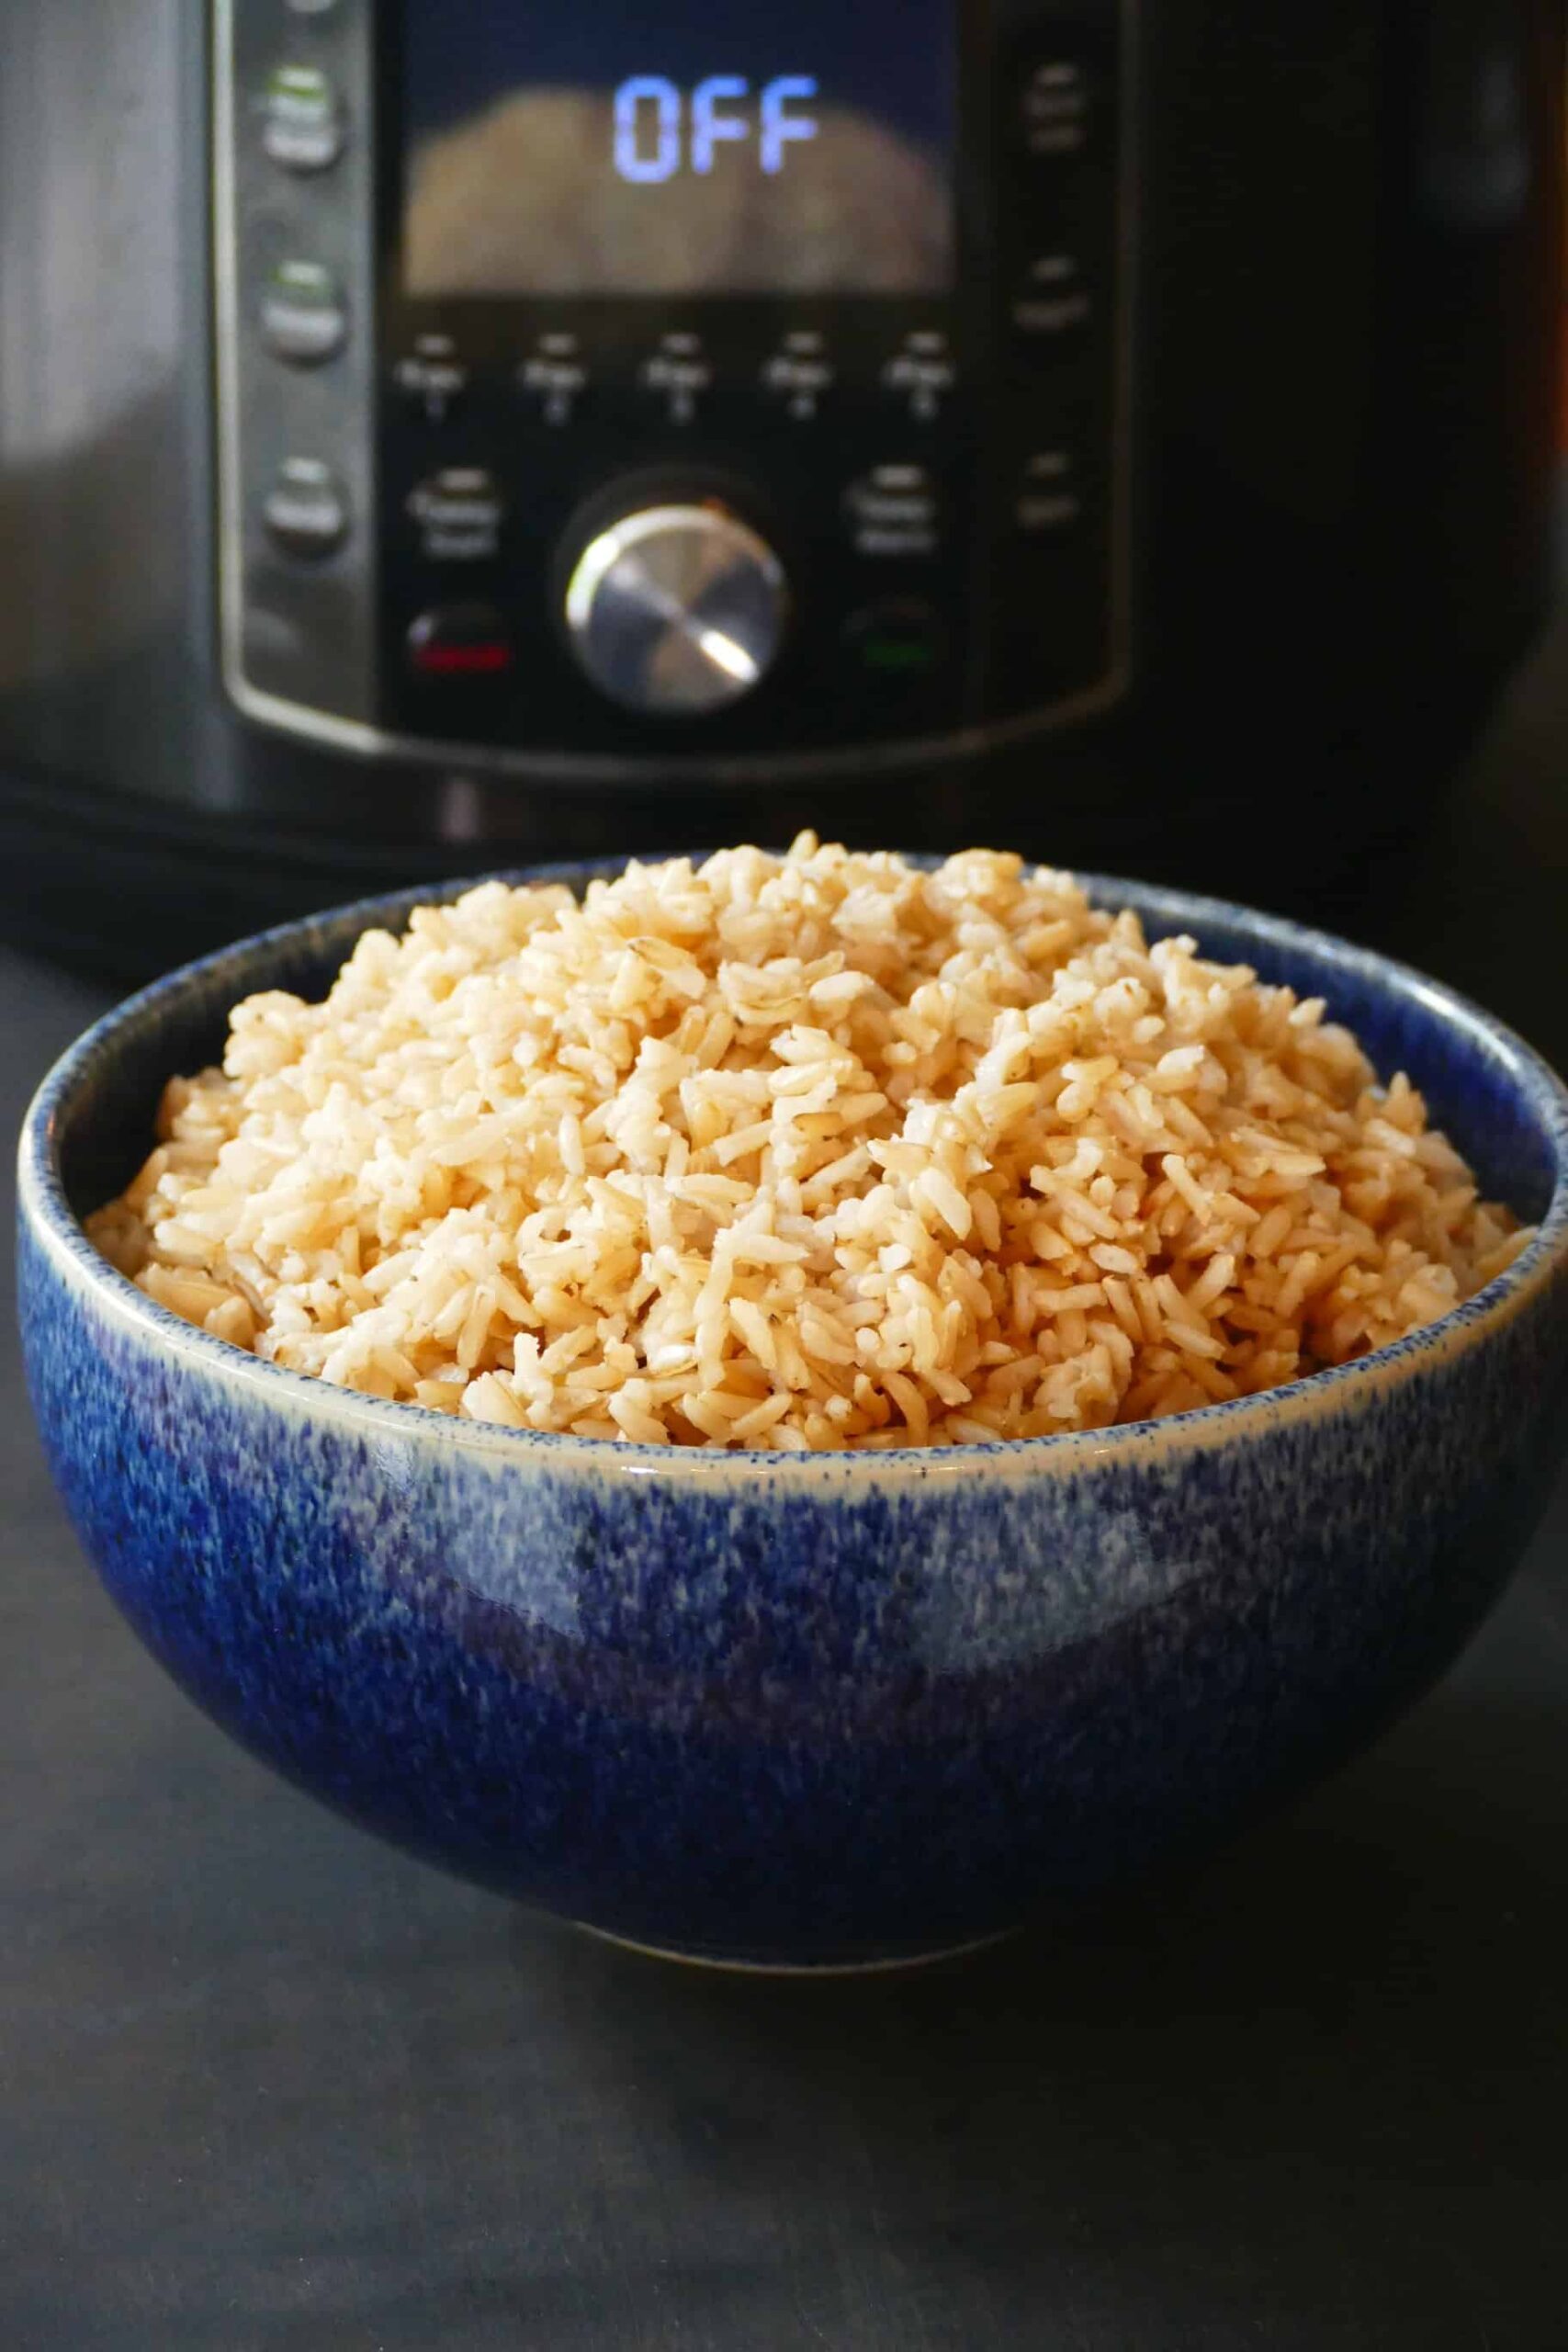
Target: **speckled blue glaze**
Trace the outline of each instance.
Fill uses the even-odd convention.
[[[272,933],[176,975],[115,1012],[65,1057],[38,1096],[21,1143],[20,1299],[29,1383],[55,1477],[105,1583],[144,1641],[220,1724],[319,1797],[437,1862],[615,1934],[695,1955],[804,1967],[868,1962],[967,1942],[1017,1924],[1037,1903],[1171,1863],[1309,1782],[1371,1736],[1445,1668],[1498,1592],[1532,1527],[1561,1436],[1568,1337],[1568,1097],[1528,1047],[1443,989],[1337,943],[1217,904],[1104,881],[1095,895],[1331,1002],[1385,1069],[1407,1068],[1493,1189],[1542,1226],[1531,1250],[1479,1300],[1419,1336],[1344,1372],[1154,1426],[1010,1446],[846,1459],[681,1453],[487,1430],[352,1396],[259,1364],[164,1315],[96,1256],[76,1220],[124,1183],[143,1155],[162,1080],[212,1056],[229,1004],[262,986],[315,991],[371,922],[395,927],[421,892]]]

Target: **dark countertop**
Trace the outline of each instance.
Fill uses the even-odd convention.
[[[1553,2352],[1568,2326],[1568,1483],[1511,1594],[1450,1680],[1367,1759],[1157,1908],[1137,1904],[931,1975],[812,1987],[721,1980],[630,1960],[445,1880],[338,1824],[224,1742],[141,1655],[94,1584],[51,1495],[26,1413],[7,1294],[0,1316],[0,2345],[14,2352],[953,2352],[1013,2344],[1058,2352]],[[1568,1060],[1568,971],[1562,919],[1568,852],[1568,630],[1555,658],[1536,666],[1421,867],[1373,879],[1359,926],[1484,995]],[[0,1125],[13,1130],[34,1080],[104,1001],[103,992],[0,951]]]

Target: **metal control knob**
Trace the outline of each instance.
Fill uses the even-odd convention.
[[[585,673],[605,695],[630,709],[660,715],[702,715],[731,705],[756,687],[772,669],[782,645],[788,619],[789,591],[783,565],[765,541],[722,504],[692,503],[658,505],[632,512],[597,534],[578,560],[567,594],[566,616],[571,641]]]

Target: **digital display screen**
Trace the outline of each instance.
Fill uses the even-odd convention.
[[[764,0],[720,8],[701,0],[654,6],[647,0],[406,0],[403,32],[405,122],[404,254],[407,288],[413,296],[937,294],[951,288],[956,263],[953,177],[958,108],[957,13],[951,0]]]

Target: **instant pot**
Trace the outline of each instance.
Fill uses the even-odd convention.
[[[129,966],[378,884],[528,860],[821,831],[916,846],[984,837],[1047,856],[1319,906],[1335,876],[1424,821],[1548,594],[1563,204],[1562,15],[1551,0],[797,0],[736,10],[622,0],[0,0],[0,883],[10,929]]]

